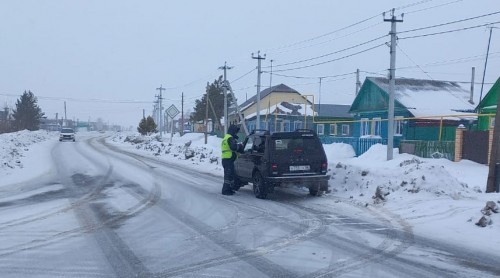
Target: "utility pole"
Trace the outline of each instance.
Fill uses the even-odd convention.
[[[269,88],[273,87],[272,86],[272,82],[273,66],[273,61],[275,61],[271,59],[270,62],[270,83]]]
[[[256,104],[256,129],[260,129],[260,100],[261,72],[262,74],[261,67],[261,60],[265,60],[266,55],[262,56],[260,54],[260,49],[255,57],[253,53],[252,54],[252,59],[256,59],[258,60],[258,64],[257,68],[258,72],[257,77],[257,94],[256,99],[257,97]]]
[[[64,117],[64,121],[63,126],[67,126],[67,114],[66,105],[66,101],[64,101],[64,112],[65,116]]]
[[[492,147],[489,164],[489,171],[487,180],[486,193],[499,192],[500,177],[496,175],[500,169],[500,129],[498,124],[495,123],[500,123],[500,109],[499,111],[500,103],[500,96],[497,100],[497,105],[495,118],[495,122],[493,134]]]
[[[474,92],[475,75],[475,67],[472,67],[471,85],[470,90],[470,94],[469,103],[474,104],[474,98],[473,100]]]
[[[489,38],[488,43],[486,56],[485,63],[484,67],[482,80],[481,87],[479,102],[482,100],[483,89],[484,85],[485,76],[487,65],[489,53],[490,45],[491,44],[492,30],[497,27],[489,27],[490,29]]]
[[[181,136],[184,135],[184,114],[183,110],[184,104],[184,95],[182,91],[181,98],[181,128],[180,132]]]
[[[319,77],[319,94],[318,109],[318,116],[320,116],[321,104],[321,95],[322,83],[322,79],[325,77]]]
[[[163,134],[162,125],[162,119],[163,121],[162,114],[162,91],[166,89],[162,87],[162,85],[158,88],[155,89],[160,91],[159,98],[159,117],[160,119],[159,124],[160,134],[160,138],[162,138],[162,132]]]
[[[227,95],[227,71],[228,69],[232,69],[232,67],[227,66],[227,62],[225,62],[224,66],[219,67],[220,70],[221,68],[224,72],[223,76],[224,76],[223,94],[224,96],[224,134],[228,133],[227,132],[229,122],[228,121],[228,114]]]
[[[356,90],[355,94],[356,96],[359,92],[361,86],[360,77],[360,71],[361,70],[357,69],[356,74]]]
[[[152,103],[154,103],[153,110],[153,118],[155,122],[155,123],[159,124],[158,109],[158,95],[155,95],[155,99],[156,98],[154,102]]]
[[[493,134],[492,147],[489,164],[489,171],[487,180],[486,193],[499,192],[500,190],[500,178],[497,174],[500,169],[500,126],[496,123],[500,123],[500,109],[499,111],[500,103],[500,96],[497,100],[497,105],[495,118],[495,122]],[[481,101],[482,97],[483,88],[488,57],[490,45],[491,41],[492,31],[494,27],[490,27],[490,31],[486,57],[482,80],[481,91],[479,102]]]
[[[390,33],[391,37],[390,52],[390,58],[389,81],[389,92],[388,115],[388,131],[387,140],[388,138],[387,147],[387,160],[393,160],[394,124],[394,101],[395,95],[394,91],[395,87],[395,77],[396,55],[396,40],[397,36],[396,31],[396,22],[403,22],[403,14],[401,15],[401,19],[396,19],[396,16],[394,14],[395,9],[392,9],[390,18],[386,19],[385,17],[385,13],[383,14],[384,18],[384,22],[391,22],[391,29]]]
[[[209,103],[208,105],[209,99],[209,90],[210,86],[208,82],[207,81],[206,92],[206,105],[205,122],[205,144],[207,144],[208,130],[208,109]]]

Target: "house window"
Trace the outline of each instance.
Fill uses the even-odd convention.
[[[375,136],[381,136],[381,118],[373,118],[372,123],[371,121],[371,125],[372,135]]]
[[[349,135],[349,125],[342,125],[342,135]]]
[[[335,124],[330,124],[330,135],[337,135],[337,125]]]
[[[346,124],[343,124],[342,127],[342,135],[345,135],[346,136],[350,134],[350,126]]]
[[[318,124],[317,127],[317,131],[318,135],[324,135],[324,124]]]
[[[260,129],[266,129],[267,131],[268,127],[268,121],[262,120],[261,118],[260,125]]]
[[[291,124],[289,120],[285,120],[283,123],[284,131],[286,132],[291,131]]]
[[[394,135],[403,135],[403,130],[404,124],[403,117],[401,116],[397,116],[395,117],[394,130]]]
[[[295,121],[294,124],[294,130],[301,129],[302,129],[302,121]]]
[[[361,125],[360,135],[363,136],[368,136],[370,134],[369,131],[370,125],[369,127],[369,122],[368,118],[362,118],[360,123]]]
[[[283,131],[283,121],[282,119],[278,119],[277,121],[276,119],[276,123],[275,130],[276,132],[280,132]]]

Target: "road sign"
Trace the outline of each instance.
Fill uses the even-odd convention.
[[[172,105],[166,110],[169,117],[173,118],[180,113],[178,109],[172,104]]]

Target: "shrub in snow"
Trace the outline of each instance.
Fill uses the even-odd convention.
[[[123,141],[125,142],[129,142],[133,144],[137,144],[142,143],[145,141],[145,138],[142,138],[138,136],[126,136],[125,140]]]
[[[485,215],[489,215],[488,216],[492,214],[492,212],[494,213],[498,213],[498,207],[495,202],[491,201],[489,201],[485,204],[487,205],[480,211]]]
[[[188,148],[184,153],[185,157],[185,159],[189,159],[194,157],[195,155],[195,154],[194,150]]]
[[[209,163],[214,163],[218,164],[218,157],[211,157],[209,161],[211,162]]]
[[[375,194],[372,198],[374,199],[374,203],[378,203],[382,202],[386,200],[385,196],[389,195],[391,193],[387,192],[384,192],[382,188],[379,186],[377,186],[375,193]]]
[[[475,225],[482,227],[485,227],[492,224],[491,218],[489,216],[483,215]]]

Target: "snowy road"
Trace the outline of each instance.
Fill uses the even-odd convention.
[[[273,195],[270,200],[256,199],[248,186],[241,189],[236,195],[227,197],[220,194],[221,177],[197,173],[173,164],[127,152],[106,144],[103,137],[80,137],[76,143],[68,142],[56,144],[52,151],[53,163],[52,171],[28,182],[4,186],[0,192],[0,277],[266,277],[500,277],[499,257],[470,251],[414,235],[410,226],[400,218],[380,208],[365,207],[349,200],[338,199],[327,205],[318,198],[308,196],[299,190],[285,190]]]

